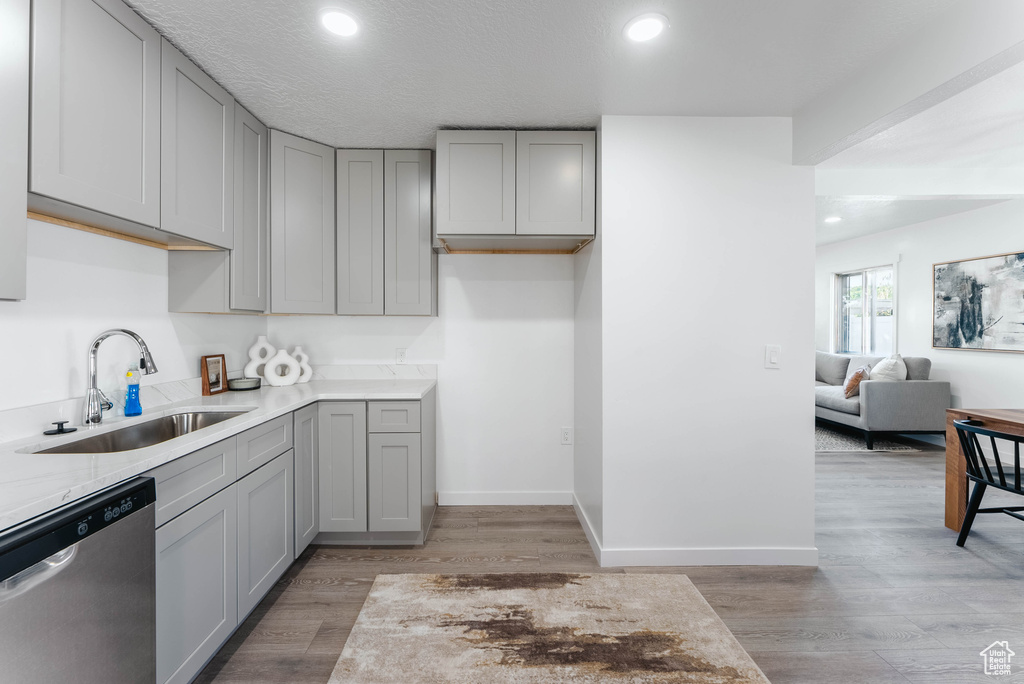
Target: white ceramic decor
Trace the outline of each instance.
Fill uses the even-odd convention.
[[[268,342],[266,336],[258,336],[256,343],[250,348],[248,353],[250,360],[243,370],[243,376],[247,378],[257,378],[264,376],[264,366],[269,359],[275,355],[276,351],[275,347]]]
[[[301,373],[297,382],[300,383],[307,383],[312,377],[313,372],[309,362],[309,356],[303,351],[301,346],[296,346],[290,355],[300,364]]]
[[[300,365],[285,349],[281,349],[265,364],[264,377],[270,386],[287,386],[295,384],[298,380],[301,373]]]

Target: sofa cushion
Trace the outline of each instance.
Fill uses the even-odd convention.
[[[870,380],[896,381],[902,381],[907,379],[907,368],[905,363],[899,354],[896,354],[884,359],[874,366],[871,372]]]
[[[905,357],[904,360],[907,370],[907,380],[928,380],[930,376],[931,360],[924,357]]]
[[[849,381],[851,376],[856,370],[865,365],[874,368],[878,362],[882,360],[885,357],[861,356],[850,356],[849,366],[842,383],[845,386]]]
[[[824,386],[826,387],[831,386],[827,383],[816,379],[815,384],[816,387],[820,386]]]
[[[848,399],[845,395],[845,388],[842,386],[820,386],[815,388],[815,401],[816,405],[849,414],[856,415],[860,415],[860,398],[856,397]]]
[[[845,397],[848,399],[859,395],[859,389],[861,381],[868,379],[872,368],[868,364],[854,370],[844,387],[845,393]]]
[[[849,357],[820,351],[816,351],[815,367],[816,375],[816,381],[826,382],[829,385],[843,385],[850,359]]]

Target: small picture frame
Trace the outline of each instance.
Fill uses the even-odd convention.
[[[221,393],[227,391],[226,366],[225,355],[220,355],[201,356],[202,396],[209,396]]]

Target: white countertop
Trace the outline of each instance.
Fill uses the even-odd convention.
[[[212,397],[197,397],[165,405],[134,418],[109,417],[98,427],[82,428],[67,436],[37,436],[0,444],[0,532],[154,468],[189,453],[317,401],[420,400],[436,385],[435,380],[419,379],[367,380],[315,380],[308,383],[286,387],[266,387],[252,392],[226,392]],[[125,452],[97,454],[37,454],[33,452],[174,413],[191,410],[248,410],[244,414],[201,430],[152,446]]]

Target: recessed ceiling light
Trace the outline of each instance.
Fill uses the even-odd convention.
[[[842,221],[842,218],[838,216],[829,216],[824,219],[824,223],[834,224]]]
[[[329,31],[337,35],[345,37],[350,37],[356,34],[359,28],[355,18],[349,14],[337,8],[326,8],[320,11],[319,16],[322,25]]]
[[[636,17],[626,24],[624,31],[624,35],[629,39],[636,42],[643,42],[651,40],[661,34],[665,28],[669,26],[668,18],[661,14],[655,13],[648,13]]]

